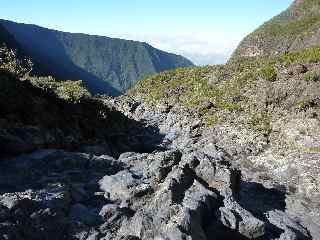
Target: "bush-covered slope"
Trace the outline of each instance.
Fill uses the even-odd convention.
[[[118,95],[135,85],[136,81],[148,75],[156,73],[164,70],[194,65],[190,61],[180,56],[164,52],[154,48],[145,43],[81,34],[74,34],[57,31],[39,27],[34,25],[22,24],[1,20],[0,22],[13,36],[27,54],[31,56],[35,64],[35,70],[39,73],[47,75],[52,75],[62,80],[66,79],[77,80],[82,79],[92,93],[105,93],[113,95]]]
[[[20,48],[19,44],[15,41],[14,37],[0,24],[0,45],[1,45],[5,44],[8,48],[13,49],[18,49]]]
[[[264,24],[252,33],[250,34],[242,41],[232,57],[234,59],[240,56],[250,57],[257,56],[268,56],[279,53],[288,52],[305,48],[320,45],[320,33],[319,29],[320,25],[320,1],[316,0],[295,0],[289,8],[280,14]]]
[[[320,108],[320,100],[319,96],[320,88],[320,48],[316,47],[286,54],[282,54],[275,57],[263,59],[252,59],[235,62],[224,65],[209,66],[197,68],[180,69],[164,72],[139,82],[135,88],[130,91],[130,95],[143,99],[148,103],[156,107],[157,105],[180,106],[188,112],[192,112],[197,116],[209,127],[213,128],[222,126],[229,129],[224,131],[235,131],[237,136],[244,141],[255,139],[253,148],[258,149],[271,143],[278,147],[286,149],[293,149],[304,152],[312,151],[319,151],[320,147],[318,141]],[[291,136],[284,137],[285,131],[293,131],[294,128],[301,132],[301,138],[298,142]],[[289,130],[287,124],[295,119],[300,119],[303,124],[292,125]]]

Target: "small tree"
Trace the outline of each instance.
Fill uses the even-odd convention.
[[[263,79],[268,81],[273,82],[277,80],[277,72],[275,68],[272,64],[267,64],[265,65],[261,68],[259,72],[259,76]]]
[[[59,97],[68,101],[77,102],[79,102],[81,98],[87,97],[91,96],[90,95],[89,91],[85,88],[84,89],[83,84],[81,80],[75,81],[67,80],[69,81],[65,81],[61,82],[61,85],[56,89],[56,93]]]

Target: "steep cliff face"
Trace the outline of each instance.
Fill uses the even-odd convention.
[[[87,87],[93,93],[106,93],[110,95],[118,95],[135,85],[136,81],[144,77],[164,70],[182,67],[193,66],[192,62],[185,58],[177,55],[168,53],[157,49],[145,43],[105,37],[82,34],[75,34],[57,31],[40,27],[35,25],[23,24],[2,20],[0,22],[15,39],[26,53],[31,56],[35,64],[35,70],[39,73],[46,75],[52,75],[61,80],[83,80]]]
[[[0,44],[6,44],[7,47],[11,49],[18,49],[19,47],[19,45],[11,34],[0,24]]]
[[[241,56],[244,57],[268,56],[280,53],[302,49],[303,48],[315,46],[320,44],[320,33],[319,29],[320,25],[320,2],[315,0],[296,0],[288,9],[264,24],[252,33],[247,36],[240,44],[233,55],[231,60]]]

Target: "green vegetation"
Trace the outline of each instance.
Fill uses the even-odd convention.
[[[249,117],[248,122],[247,122],[250,128],[252,128],[252,129],[265,134],[269,134],[271,131],[271,116],[266,113],[258,113],[260,112],[252,114]]]
[[[260,77],[265,80],[273,82],[274,80],[275,82],[277,78],[277,74],[276,70],[274,66],[270,64],[267,64],[263,66],[259,73],[260,73]]]
[[[303,12],[307,13],[311,11],[312,14],[318,14],[317,10],[320,8],[320,2],[317,0],[306,0],[302,1],[298,6],[295,7],[302,12]]]
[[[52,92],[56,94],[59,98],[69,101],[74,102],[78,102],[83,98],[88,97],[92,96],[91,95],[88,90],[84,87],[82,82],[81,80],[75,81],[69,80],[63,81],[59,81],[50,76],[46,77],[30,77],[26,80],[29,80],[33,85],[46,91],[47,92]]]
[[[320,61],[320,47],[315,46],[317,47],[308,48],[298,51],[291,52],[289,53],[285,53],[277,57],[280,61],[286,65],[289,65],[295,63],[305,64],[310,63],[315,63]]]
[[[318,71],[309,71],[305,73],[304,76],[305,81],[313,81],[315,82],[320,80],[320,72]]]
[[[85,97],[89,97],[90,95],[90,93],[84,88],[81,80],[77,81],[64,81],[56,90],[57,95],[61,98],[69,101],[76,102]]]
[[[209,115],[205,115],[205,120],[207,124],[208,127],[211,128],[215,126],[219,121],[219,117],[218,114],[207,114]]]

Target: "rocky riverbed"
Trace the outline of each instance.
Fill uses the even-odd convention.
[[[242,168],[240,162],[220,146],[214,134],[206,131],[195,117],[164,106],[155,111],[150,111],[141,103],[125,98],[118,99],[105,99],[106,103],[123,112],[125,116],[144,125],[132,139],[140,139],[145,145],[140,152],[128,151],[121,154],[104,154],[102,150],[98,151],[69,152],[65,150],[43,149],[13,157],[5,157],[0,162],[0,239],[79,239],[83,240],[106,239],[142,239],[191,239],[199,240],[222,239],[319,239],[319,209],[316,202],[289,192],[285,185],[269,179],[262,180],[256,176],[257,172],[249,168]],[[157,131],[153,131],[154,139],[150,138],[150,128]]]

